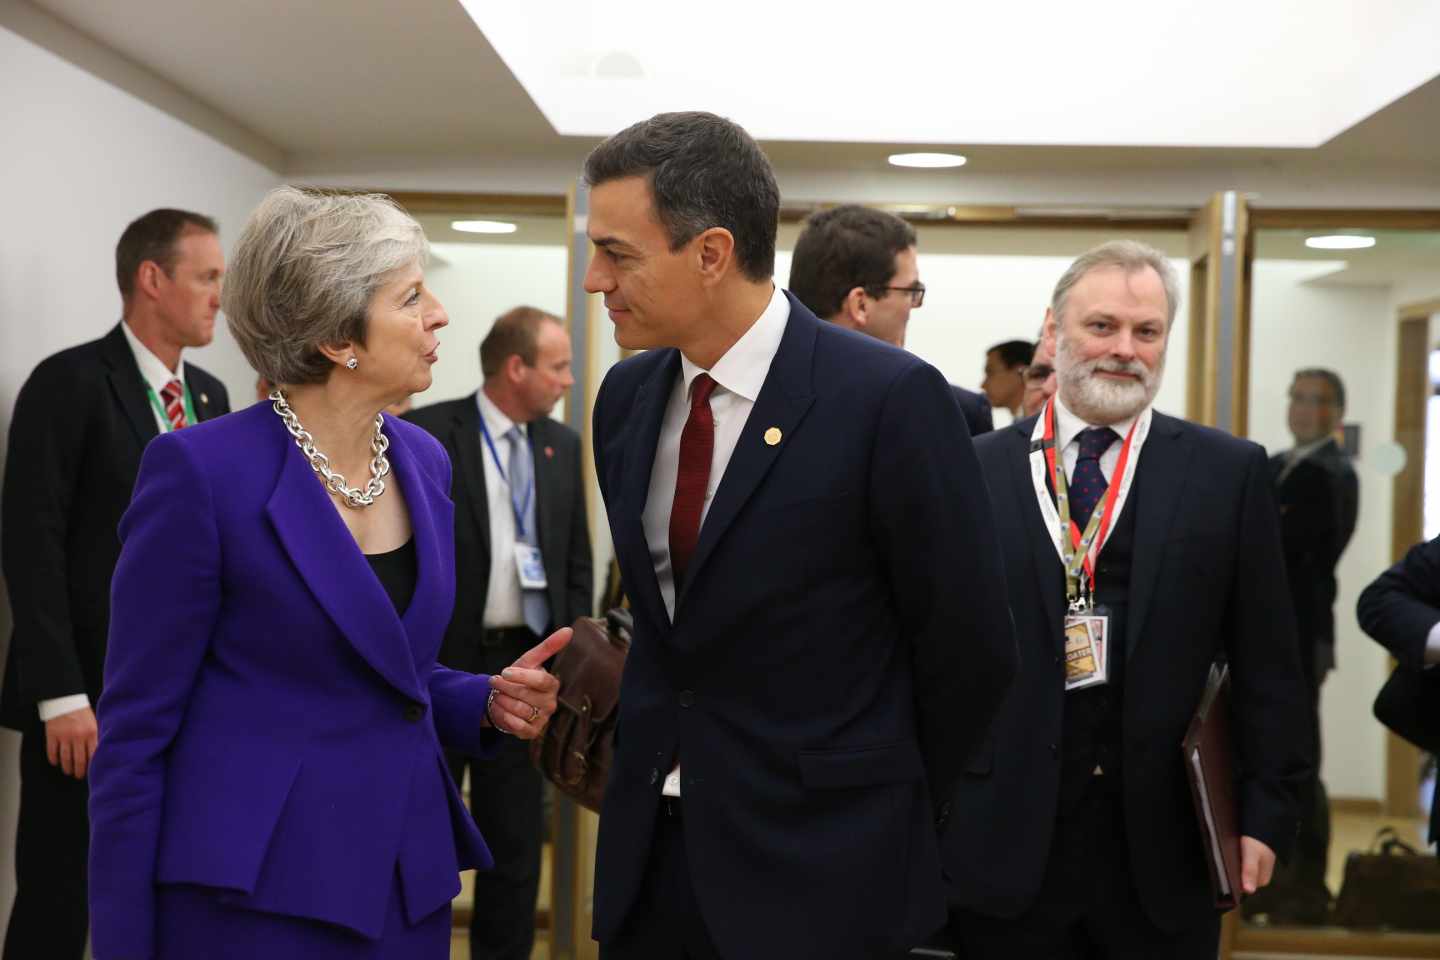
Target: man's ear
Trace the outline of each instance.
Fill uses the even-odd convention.
[[[725,277],[735,265],[735,240],[730,231],[722,227],[713,227],[704,231],[693,241],[698,268],[704,285],[711,286]]]
[[[868,312],[869,298],[864,289],[858,286],[851,289],[846,295],[841,304],[841,312],[850,328],[863,331],[868,324]]]
[[[526,367],[524,360],[519,354],[511,354],[505,360],[502,368],[506,380],[512,384],[518,384],[524,379]]]
[[[1058,319],[1051,308],[1047,307],[1043,327],[1043,337],[1048,337],[1053,343],[1058,335]]]
[[[152,260],[145,260],[137,267],[133,288],[134,292],[139,293],[151,300],[158,299],[160,295],[162,283],[169,279],[160,265]]]

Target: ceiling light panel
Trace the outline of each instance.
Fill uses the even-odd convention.
[[[812,5],[730,0],[722,18],[686,15],[670,0],[643,0],[603,5],[585,0],[535,0],[522,4],[460,1],[559,134],[602,137],[661,111],[701,109],[732,117],[760,139],[839,142],[1259,147],[1316,147],[1440,72],[1440,4],[1429,0],[1291,0],[1180,0],[1168,4],[1115,0],[1101,17],[1085,4],[1006,5],[952,4],[891,0],[880,23],[873,2],[834,0],[819,17]],[[842,51],[854,45],[856,23],[868,23],[864,62],[857,68],[821,63],[804,51]]]

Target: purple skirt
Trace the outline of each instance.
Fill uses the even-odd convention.
[[[157,960],[194,960],[201,957],[211,960],[290,960],[449,960],[452,913],[448,904],[412,926],[406,921],[397,874],[388,902],[386,923],[380,940],[371,940],[350,929],[311,919],[256,911],[221,903],[222,890],[201,886],[160,886],[157,891]]]

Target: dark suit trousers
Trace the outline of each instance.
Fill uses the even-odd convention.
[[[87,806],[88,783],[66,775],[47,760],[45,730],[37,715],[22,735],[20,762],[21,789],[15,859],[17,892],[5,939],[3,960],[25,960],[42,957],[52,960],[81,960],[88,934],[87,869],[89,830]]]
[[[668,811],[683,808],[683,800],[673,807],[662,801],[656,824],[643,887],[617,938],[600,946],[600,960],[721,960],[703,919],[693,888],[681,818]],[[763,937],[764,931],[750,931],[752,936]]]
[[[541,776],[530,761],[527,743],[514,738],[506,738],[491,758],[474,759],[451,756],[451,771],[459,785],[467,763],[471,771],[470,808],[474,819],[496,862],[493,870],[476,872],[470,931],[470,955],[473,960],[529,960],[534,943],[536,904],[540,876],[543,821]]]
[[[952,946],[963,960],[1188,960],[1216,960],[1219,942],[1219,914],[1193,928],[1170,935],[1153,926],[1140,904],[1129,865],[1119,784],[1116,777],[1095,777],[1072,813],[1058,820],[1040,895],[1028,911],[1011,920],[952,910],[949,929]]]

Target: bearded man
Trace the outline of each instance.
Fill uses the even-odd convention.
[[[1314,750],[1268,462],[1257,444],[1153,411],[1177,305],[1176,272],[1162,254],[1137,242],[1105,243],[1077,259],[1058,281],[1046,317],[1046,337],[1054,340],[1058,390],[1038,414],[975,441],[999,529],[1022,667],[987,741],[969,758],[950,807],[941,847],[951,907],[949,935],[966,958],[1215,958],[1220,925],[1179,746],[1217,659],[1228,659],[1244,893],[1263,887],[1295,834],[1300,790],[1314,768]]]

